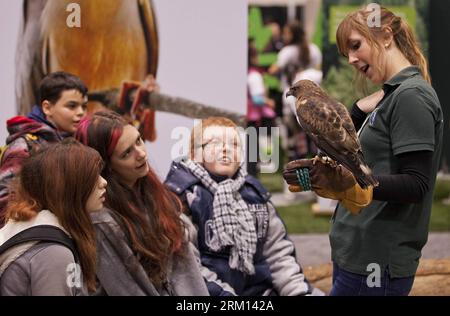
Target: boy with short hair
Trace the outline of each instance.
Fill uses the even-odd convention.
[[[305,278],[300,265],[296,260],[294,244],[288,239],[285,227],[270,200],[270,195],[257,179],[248,175],[241,165],[241,154],[242,146],[236,125],[230,119],[213,117],[202,121],[191,133],[191,146],[190,157],[179,162],[173,162],[165,182],[167,186],[179,196],[185,204],[187,214],[191,220],[190,234],[191,240],[198,249],[202,267],[202,272],[205,278],[211,295],[224,295],[229,294],[247,296],[278,295],[310,295],[314,289]]]
[[[65,72],[56,72],[48,75],[41,81],[40,88],[40,101],[39,105],[35,105],[30,113],[26,116],[17,116],[7,121],[7,127],[9,135],[6,141],[7,146],[1,157],[0,166],[0,229],[4,224],[4,213],[10,192],[9,185],[12,179],[17,175],[21,168],[24,159],[28,157],[31,151],[46,145],[59,142],[74,133],[80,121],[86,115],[87,97],[88,90],[80,78]]]

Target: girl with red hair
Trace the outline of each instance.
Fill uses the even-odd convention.
[[[208,295],[208,291],[200,273],[197,262],[184,236],[184,228],[181,218],[181,204],[176,196],[166,189],[149,166],[144,142],[136,128],[128,123],[118,114],[111,112],[99,112],[81,122],[75,137],[86,145],[96,149],[102,157],[105,163],[102,175],[109,183],[105,204],[108,209],[93,215],[92,218],[97,234],[98,263],[97,268],[98,287],[97,294],[104,295]]]
[[[96,254],[95,231],[90,219],[90,214],[102,210],[107,182],[100,175],[103,165],[102,159],[96,151],[81,144],[73,139],[66,139],[61,143],[46,147],[25,160],[8,204],[6,215],[6,224],[0,231],[0,296],[72,296],[87,295],[87,290],[94,291],[96,282],[95,276]]]

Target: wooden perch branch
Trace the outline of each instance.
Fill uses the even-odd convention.
[[[155,91],[150,93],[147,99],[143,99],[142,105],[147,108],[157,111],[172,113],[195,119],[202,119],[214,116],[218,116],[227,117],[241,127],[246,127],[246,120],[244,115],[206,105],[179,97],[173,97]],[[100,102],[109,109],[117,108],[117,103],[119,93],[119,89],[112,89],[110,90],[89,92],[89,100]]]

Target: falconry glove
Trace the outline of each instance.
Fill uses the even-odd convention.
[[[338,200],[353,214],[359,214],[361,209],[365,207],[372,201],[373,193],[373,187],[369,185],[368,189],[362,189],[353,176],[354,175],[341,165],[337,165],[334,161],[321,159],[317,157],[313,159],[306,159],[296,160],[288,163],[283,172],[283,176],[288,185],[291,192],[299,192],[312,190],[322,197]]]

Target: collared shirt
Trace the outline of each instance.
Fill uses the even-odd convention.
[[[357,216],[352,215],[341,205],[337,208],[330,235],[333,259],[342,269],[359,274],[368,274],[372,272],[370,265],[375,263],[383,270],[388,268],[391,277],[409,277],[415,274],[421,255],[421,251],[427,240],[434,185],[442,149],[443,119],[442,109],[435,91],[423,78],[418,67],[412,66],[404,69],[383,85],[385,96],[368,118],[360,130],[360,140],[365,160],[375,175],[385,175],[398,174],[399,167],[397,155],[404,153],[418,151],[433,151],[432,181],[430,188],[420,203],[410,204],[375,200]]]

